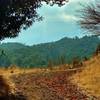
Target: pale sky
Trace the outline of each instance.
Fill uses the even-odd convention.
[[[44,4],[39,10],[38,8],[38,13],[42,16],[44,17],[43,21],[39,22],[35,22],[31,27],[26,30],[22,30],[20,34],[19,32],[19,36],[13,39],[6,39],[1,42],[17,42],[22,43],[27,45],[31,45],[36,44],[49,42],[56,41],[64,37],[73,37],[77,36],[81,37],[85,35],[84,33],[83,35],[83,30],[81,30],[79,25],[77,25],[77,20],[78,22],[79,18],[77,15],[78,13],[77,9],[78,11],[81,7],[79,3],[79,2],[82,3],[88,3],[93,1],[95,0],[69,0],[69,2],[65,5],[61,7],[59,7],[56,5],[52,7],[49,7],[51,6]]]

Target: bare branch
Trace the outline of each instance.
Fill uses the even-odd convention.
[[[79,23],[81,26],[81,28],[88,30],[93,34],[100,34],[100,2],[95,2],[94,4],[92,3],[89,4],[85,6],[84,5],[80,12],[82,14],[80,15],[81,21],[80,19]]]

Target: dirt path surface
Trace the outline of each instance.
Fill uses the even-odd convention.
[[[85,94],[78,86],[70,82],[70,77],[77,72],[75,71],[77,70],[69,70],[67,71],[54,71],[48,72],[34,73],[30,72],[32,73],[24,73],[17,75],[15,75],[11,76],[11,78],[15,84],[16,88],[16,91],[19,92],[20,92],[27,97],[27,100],[99,100],[96,97]]]

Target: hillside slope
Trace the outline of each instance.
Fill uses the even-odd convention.
[[[85,62],[85,66],[86,66],[83,70],[82,72],[78,73],[75,74],[72,79],[73,83],[79,84],[78,85],[79,87],[86,90],[85,92],[88,92],[86,93],[91,94],[98,97],[99,99],[97,100],[100,100],[100,53],[99,55],[94,57],[89,60],[90,61]]]

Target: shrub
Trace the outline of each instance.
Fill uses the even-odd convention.
[[[100,54],[100,43],[97,47],[95,52],[94,55],[96,55]]]
[[[84,66],[83,65],[83,64],[79,58],[77,57],[75,57],[72,62],[72,68],[76,68]]]

